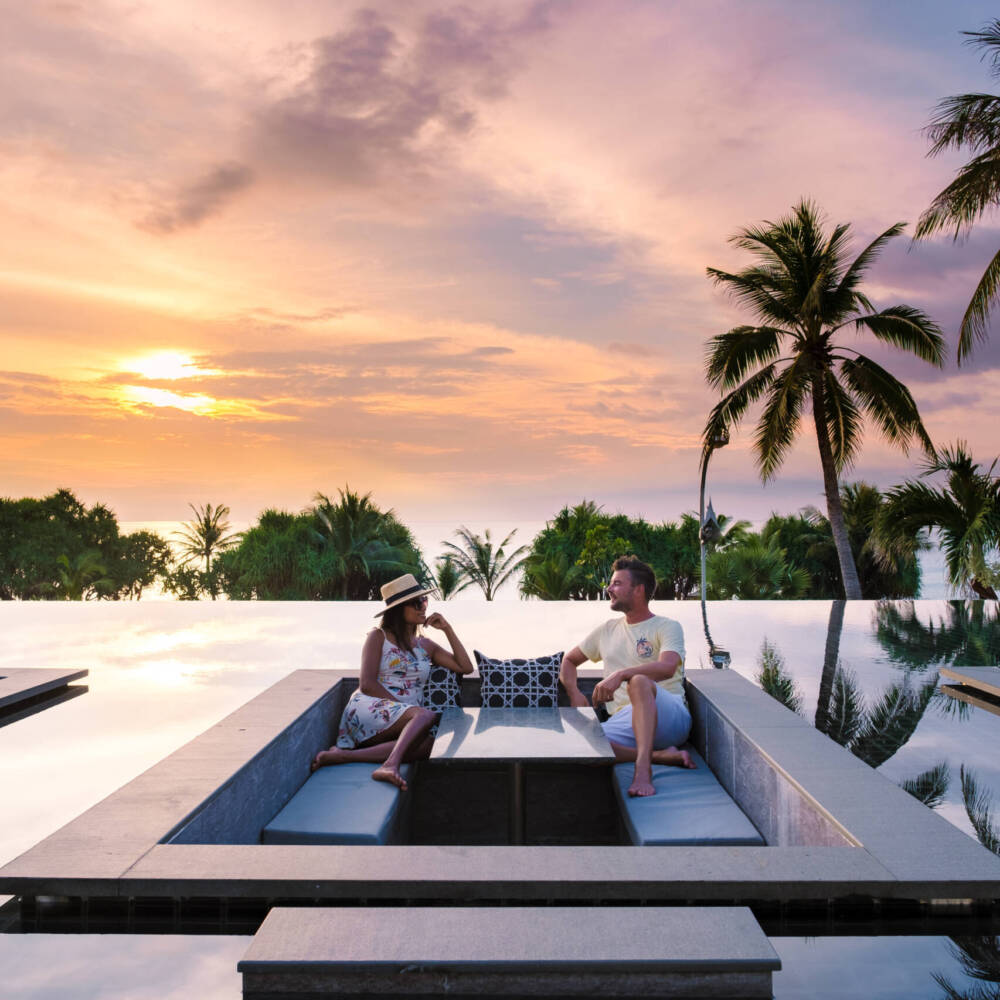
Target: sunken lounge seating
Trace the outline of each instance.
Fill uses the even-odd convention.
[[[374,764],[355,763],[322,768],[309,777],[260,832],[261,844],[368,845],[439,843],[505,843],[505,801],[503,775],[444,768],[433,761],[405,767],[411,790],[401,796],[394,787],[371,780]],[[534,816],[545,820],[528,842],[654,845],[765,845],[765,840],[724,789],[703,758],[695,754],[696,770],[656,766],[653,779],[659,794],[644,799],[627,796],[633,765],[618,765],[613,768],[565,768],[547,773],[544,767],[529,774],[529,798],[536,803]],[[479,678],[466,678],[448,693],[448,704],[476,705],[482,698]]]
[[[706,846],[765,846],[764,839],[724,789],[706,763],[694,750],[690,754],[698,767],[691,769],[653,765],[653,783],[658,794],[647,797],[631,797],[626,794],[634,773],[632,764],[618,764],[614,766],[613,788],[629,838],[637,846],[691,845]]]

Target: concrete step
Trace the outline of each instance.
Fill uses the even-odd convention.
[[[771,998],[773,973],[781,962],[747,907],[454,907],[382,907],[272,908],[237,969],[242,973],[244,1000],[287,1000],[332,994],[339,996],[591,996]]]

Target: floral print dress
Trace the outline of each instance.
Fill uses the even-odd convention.
[[[377,678],[379,683],[394,696],[395,700],[369,696],[356,689],[347,704],[342,715],[336,746],[343,749],[354,749],[395,723],[408,707],[421,705],[424,687],[432,665],[429,653],[418,644],[411,653],[398,646],[385,636]]]

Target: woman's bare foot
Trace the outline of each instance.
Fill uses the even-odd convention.
[[[662,750],[654,750],[652,754],[652,759],[653,763],[690,769],[694,769],[697,767],[688,750],[680,750],[676,747],[669,747]]]
[[[348,762],[351,758],[350,752],[337,747],[333,747],[328,750],[318,752],[311,763],[309,771],[314,772],[324,766],[334,765]]]
[[[383,764],[372,773],[373,780],[382,781],[393,784],[402,791],[407,790],[407,785],[399,771],[398,767],[386,764]]]

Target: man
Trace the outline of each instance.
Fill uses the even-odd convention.
[[[680,623],[654,614],[647,605],[657,586],[652,568],[633,556],[617,558],[608,590],[611,610],[625,613],[599,626],[580,644],[564,655],[559,674],[572,705],[583,707],[588,702],[577,686],[577,669],[585,660],[604,661],[604,677],[594,688],[592,699],[594,706],[605,702],[610,718],[602,725],[618,761],[636,763],[629,796],[655,795],[652,779],[652,763],[695,768],[689,752],[677,749],[688,737],[692,720],[684,698],[683,679],[684,641]]]

